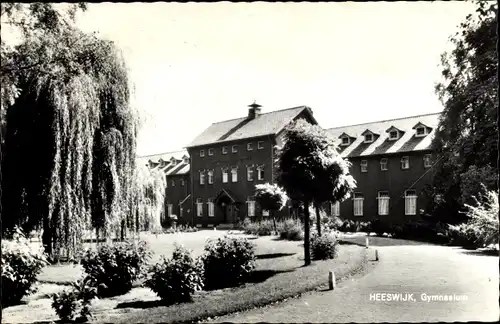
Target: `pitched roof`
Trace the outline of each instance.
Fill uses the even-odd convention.
[[[398,153],[427,150],[431,150],[431,142],[439,122],[440,113],[428,114],[389,120],[332,128],[326,130],[336,142],[340,144],[339,136],[345,133],[356,138],[349,146],[339,146],[342,157],[351,157]],[[413,128],[418,122],[432,128],[431,132],[425,137],[416,137]],[[381,135],[371,143],[364,143],[364,138],[362,135],[367,130]],[[385,132],[392,126],[403,132],[397,140],[389,140],[389,134]]]
[[[297,107],[279,110],[261,114],[254,119],[248,119],[244,117],[218,122],[211,125],[195,138],[187,147],[192,147],[210,144],[237,140],[254,137],[278,134],[285,126],[305,110],[308,110],[312,119],[312,113],[309,107],[304,106]]]
[[[137,162],[142,164],[147,165],[151,162],[158,165],[154,165],[153,169],[159,169],[167,175],[171,175],[188,174],[190,167],[189,163],[185,163],[182,158],[185,156],[189,157],[188,151],[184,150],[180,151],[176,151],[157,154],[151,155],[141,156],[137,158]],[[175,158],[177,162],[176,164],[171,164],[171,158]],[[161,161],[164,161],[162,166]]]

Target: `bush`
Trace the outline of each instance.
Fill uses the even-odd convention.
[[[135,244],[132,240],[123,243],[119,243],[112,245],[105,245],[99,248],[97,252],[89,250],[86,251],[81,261],[84,271],[92,282],[98,283],[97,294],[101,297],[110,297],[124,294],[131,290],[133,282],[141,277],[146,263],[152,254],[148,249],[146,242],[142,241]]]
[[[383,222],[378,218],[376,219],[374,219],[371,223],[371,231],[376,233],[376,235],[381,236],[385,233],[388,233],[388,235],[391,231],[391,229],[389,225]]]
[[[146,280],[144,285],[153,291],[164,301],[168,304],[191,301],[193,293],[203,288],[203,264],[200,259],[194,259],[190,251],[176,244],[171,260],[162,256],[162,261],[151,268],[149,278]]]
[[[48,265],[46,256],[42,250],[32,248],[27,240],[19,229],[16,230],[12,241],[3,240],[1,244],[2,250],[1,254],[2,282],[1,281],[3,294],[1,302],[4,307],[19,304],[22,298],[35,292],[37,288],[33,285],[36,283],[38,274],[41,273],[44,266]]]
[[[244,224],[243,230],[245,234],[263,236],[273,235],[274,231],[273,221],[269,220],[263,220],[265,221],[255,222],[248,222]]]
[[[442,235],[447,231],[439,223],[430,223],[423,221],[410,221],[406,223],[401,225],[392,225],[392,231],[393,237],[397,238],[415,240],[438,243],[447,243],[446,235]]]
[[[304,238],[304,232],[301,223],[297,221],[289,219],[283,222],[281,222],[277,225],[280,238],[284,240],[297,241],[303,240]]]
[[[348,220],[344,220],[342,224],[339,228],[339,231],[344,232],[356,232],[357,230],[357,225],[354,221],[347,219]]]
[[[480,247],[478,243],[478,239],[476,233],[472,227],[464,223],[457,225],[449,225],[448,229],[445,235],[450,245],[461,246],[467,248],[476,248]]]
[[[238,286],[246,281],[251,273],[255,268],[255,247],[246,239],[225,237],[223,238],[213,239],[208,241],[205,247],[205,252],[202,258],[204,269],[205,287],[208,289],[215,289]]]
[[[498,192],[490,191],[484,196],[483,200],[476,201],[477,206],[465,205],[468,208],[467,215],[469,219],[466,226],[472,230],[476,239],[476,243],[481,247],[487,246],[498,243],[499,231],[499,211]]]
[[[357,232],[363,232],[370,233],[372,230],[371,222],[369,221],[367,222],[357,222]]]
[[[331,230],[337,230],[342,226],[343,222],[339,217],[335,216],[331,217],[328,217],[328,220],[325,225],[325,228],[329,228]]]
[[[90,316],[91,316],[90,307],[91,300],[97,296],[97,292],[95,283],[91,281],[91,278],[87,277],[72,284],[73,289],[69,291],[65,290],[59,293],[52,294],[52,307],[61,320],[66,321],[73,320],[76,310],[79,309],[80,316],[78,320],[87,321]]]
[[[325,234],[321,236],[314,234],[311,237],[311,245],[310,243],[311,251],[311,255],[313,260],[322,260],[333,259],[338,256],[338,251],[339,245],[337,240],[334,235],[329,233],[330,234]]]

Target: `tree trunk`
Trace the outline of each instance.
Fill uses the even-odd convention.
[[[317,205],[315,208],[316,214],[316,224],[318,235],[319,236],[321,236],[321,224],[320,209]]]
[[[125,220],[122,220],[121,223],[121,236],[120,234],[121,238],[120,236],[122,243],[125,239]]]
[[[304,212],[304,254],[305,266],[307,266],[311,264],[310,248],[310,222],[309,203],[308,201],[304,201],[304,207],[305,205]]]
[[[44,217],[43,222],[43,226],[42,243],[44,247],[45,253],[51,257],[52,257],[52,230],[50,226],[50,222],[47,217]]]
[[[274,231],[276,235],[278,234],[277,231],[276,221],[274,213],[271,209],[269,212],[271,217],[272,217],[273,223]]]

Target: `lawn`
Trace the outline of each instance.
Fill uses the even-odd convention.
[[[177,322],[194,321],[244,310],[278,301],[327,285],[328,271],[335,270],[337,281],[361,270],[366,262],[366,249],[356,245],[342,245],[338,258],[334,260],[314,262],[311,266],[303,267],[303,247],[301,242],[280,241],[272,237],[254,238],[239,234],[237,236],[249,237],[256,246],[257,268],[249,283],[244,286],[195,294],[193,302],[170,306],[162,306],[159,299],[153,292],[146,288],[137,287],[125,295],[106,299],[94,300],[93,305],[96,322]],[[52,309],[47,294],[61,289],[63,286],[43,284],[39,293],[26,299],[27,304],[4,309],[3,316],[5,322],[21,322],[52,321],[57,319]],[[196,233],[151,235],[141,237],[149,242],[157,260],[162,253],[170,256],[175,241],[181,243],[198,255],[202,252],[207,237],[220,237],[227,233],[223,231],[201,231]],[[48,267],[41,276],[46,282],[63,282],[79,277],[81,269],[70,265]]]

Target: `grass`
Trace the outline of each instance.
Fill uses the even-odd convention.
[[[301,242],[278,241],[271,237],[260,237],[251,241],[256,245],[257,267],[251,278],[250,282],[241,287],[196,293],[193,302],[163,307],[158,297],[147,288],[135,288],[125,295],[112,298],[100,299],[93,302],[95,321],[100,322],[190,322],[249,309],[280,301],[327,285],[328,272],[334,268],[338,281],[363,269],[366,259],[366,249],[355,245],[341,246],[338,258],[334,260],[318,261],[307,267],[303,266],[303,248]],[[221,237],[228,232],[216,231],[201,231],[194,233],[185,233],[181,235],[153,235],[144,237],[150,244],[156,259],[162,254],[171,255],[175,239],[198,255],[202,253],[206,237]],[[27,300],[28,304],[4,310],[4,318],[9,322],[30,322],[56,319],[55,313],[50,307],[45,296],[33,296]],[[71,278],[74,274],[63,273],[68,269],[78,269],[71,264],[61,266],[49,266],[42,276],[47,280],[60,283]]]

